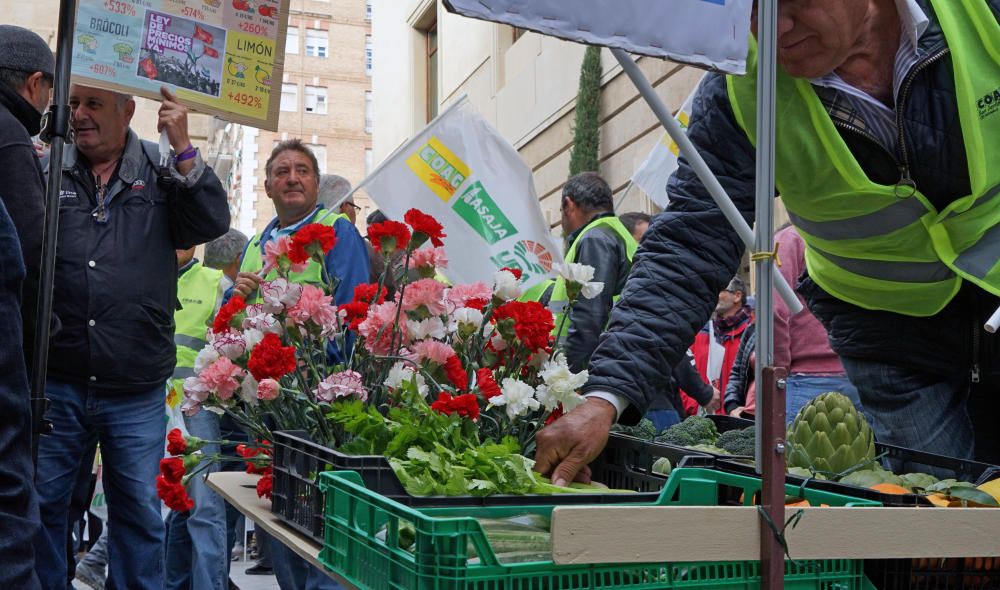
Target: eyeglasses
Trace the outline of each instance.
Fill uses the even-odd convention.
[[[362,207],[356,205],[355,203],[351,202],[345,202],[340,206],[342,207],[346,205],[352,207],[357,211],[361,211]]]

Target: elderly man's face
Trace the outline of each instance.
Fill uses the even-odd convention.
[[[280,218],[289,220],[302,218],[315,208],[317,202],[319,178],[309,157],[300,151],[292,149],[288,149],[278,154],[272,162],[270,172],[265,183],[266,192],[273,201]]]
[[[113,92],[77,85],[72,85],[70,93],[71,123],[74,133],[74,139],[77,149],[89,157],[119,150],[124,146],[127,130],[135,108],[134,100],[126,99]]]
[[[870,0],[783,0],[779,3],[778,26],[778,61],[791,76],[799,78],[812,78],[824,76],[834,71],[856,50],[856,45],[863,31],[863,26],[868,13]],[[753,34],[757,35],[757,7],[755,2],[752,20]]]

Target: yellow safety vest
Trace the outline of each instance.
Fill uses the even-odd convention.
[[[959,291],[963,278],[994,294],[1000,295],[1000,38],[1000,24],[983,0],[932,0],[951,53],[960,122],[967,155],[972,192],[938,211],[916,187],[873,184],[851,153],[808,80],[792,78],[779,67],[777,83],[776,184],[791,217],[807,245],[805,259],[811,278],[828,293],[862,308],[887,311],[914,316],[929,316],[938,313]],[[752,43],[745,77],[727,77],[728,92],[736,120],[753,143],[756,130],[756,45]]]
[[[174,337],[177,359],[175,369],[171,379],[172,387],[177,389],[184,379],[194,375],[194,360],[207,343],[206,337],[208,329],[214,317],[214,313],[218,300],[220,282],[223,276],[223,271],[205,267],[200,263],[196,263],[179,277],[177,294],[182,308],[174,312],[174,320],[176,325]]]

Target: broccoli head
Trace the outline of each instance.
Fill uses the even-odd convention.
[[[714,422],[707,418],[699,416],[692,416],[687,418],[682,422],[666,430],[655,438],[655,442],[686,447],[697,445],[714,445],[719,435]]]
[[[648,419],[643,418],[639,423],[633,426],[624,426],[616,424],[612,427],[611,431],[616,432],[641,439],[645,441],[651,441],[657,435],[657,430],[653,422]]]
[[[719,436],[716,444],[727,451],[731,455],[755,456],[755,427],[751,426],[743,429],[727,431]]]

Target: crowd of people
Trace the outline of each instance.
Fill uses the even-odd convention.
[[[266,245],[311,223],[330,225],[339,239],[321,264],[314,260],[295,280],[318,282],[324,273],[338,278],[334,303],[348,303],[356,286],[382,274],[384,261],[356,229],[358,211],[343,177],[321,177],[315,154],[298,138],[277,143],[265,165],[265,191],[277,215],[252,238],[232,229],[226,191],[188,135],[187,109],[164,87],[156,126],[169,138],[169,155],[130,129],[136,102],[128,95],[75,84],[70,89],[72,139],[61,162],[52,162],[35,141],[55,76],[53,55],[41,37],[25,29],[0,24],[0,293],[0,415],[0,579],[12,588],[65,590],[75,578],[95,588],[227,590],[237,521],[231,508],[198,477],[189,486],[195,509],[163,518],[154,483],[165,442],[165,411],[205,342],[205,326],[230,295],[257,298]],[[961,3],[936,0],[806,0],[779,4],[779,89],[784,106],[777,130],[777,187],[794,223],[775,235],[781,272],[808,309],[793,314],[779,298],[774,308],[774,365],[788,370],[786,418],[823,391],[835,390],[850,396],[871,421],[879,440],[954,457],[999,461],[1000,448],[987,411],[1000,369],[998,337],[983,330],[983,322],[1000,305],[999,234],[1000,167],[988,165],[999,155],[1000,112],[976,106],[976,98],[1000,84],[1000,60],[986,48],[1000,37],[1000,0]],[[566,317],[562,342],[572,371],[589,370],[584,403],[538,433],[537,468],[559,485],[588,476],[586,466],[601,451],[614,422],[633,424],[645,415],[660,431],[691,415],[712,413],[751,418],[757,411],[755,314],[746,281],[736,272],[745,247],[683,157],[669,184],[670,206],[654,218],[640,211],[616,216],[611,188],[596,172],[581,173],[566,181],[559,201],[567,261],[593,266],[602,294],[568,308],[566,283],[559,278],[536,285],[523,295]],[[754,220],[755,51],[751,50],[746,78],[709,73],[697,90],[688,134],[745,218]],[[60,173],[59,224],[46,386],[52,432],[42,437],[33,462],[28,388],[38,307],[46,178]],[[336,588],[330,578],[263,534],[257,536],[261,572],[273,572],[283,590]],[[90,504],[98,451],[109,518],[86,557],[76,562],[78,523]],[[208,440],[240,440],[239,428],[209,411],[183,418],[187,431]],[[330,344],[333,359],[349,353]],[[204,261],[193,257],[204,243]]]

